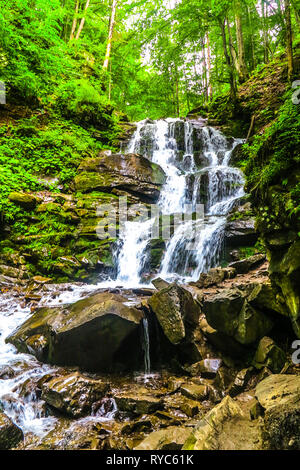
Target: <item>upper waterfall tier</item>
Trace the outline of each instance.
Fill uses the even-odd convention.
[[[171,238],[167,241],[165,253],[162,261],[159,275],[166,279],[179,278],[179,280],[196,279],[202,271],[207,270],[218,262],[220,255],[226,216],[236,202],[244,193],[243,186],[244,182],[242,173],[237,169],[230,166],[230,159],[233,149],[243,140],[226,137],[217,129],[193,122],[176,119],[168,119],[156,121],[145,120],[139,123],[128,147],[128,153],[138,153],[160,166],[168,177],[162,189],[158,203],[162,215],[194,213],[200,203],[204,208],[206,218],[184,221],[175,228]],[[143,222],[127,222],[121,238],[121,247],[118,259],[118,280],[120,284],[135,285],[143,276],[149,253],[151,230],[151,219]]]

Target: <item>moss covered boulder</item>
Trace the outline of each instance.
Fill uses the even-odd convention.
[[[79,168],[79,173],[75,178],[75,184],[76,190],[85,193],[96,190],[110,192],[117,194],[121,190],[139,196],[141,200],[154,202],[158,199],[162,185],[165,183],[166,177],[160,166],[141,156],[133,154],[124,155],[120,154],[113,154],[109,156],[102,155],[96,158],[90,158],[83,160]]]
[[[39,309],[10,336],[5,340],[16,346],[19,351],[33,354],[41,361],[52,364],[71,366],[76,366],[89,371],[102,371],[135,370],[140,367],[143,359],[140,338],[141,321],[143,317],[142,311],[133,306],[128,306],[128,299],[123,296],[107,292],[101,292],[67,306],[44,308]]]

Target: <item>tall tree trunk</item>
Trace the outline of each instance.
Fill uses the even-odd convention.
[[[251,56],[251,69],[253,70],[256,66],[255,50],[253,36],[254,38],[253,26],[252,22],[251,13],[249,6],[247,6],[248,24],[249,24],[250,34],[250,38]]]
[[[241,75],[240,66],[238,60],[237,54],[233,44],[233,40],[232,36],[229,21],[227,17],[226,22],[228,34],[229,51],[231,59],[232,64],[234,64],[234,66],[239,76]]]
[[[109,26],[109,30],[107,44],[105,57],[103,65],[103,69],[107,70],[108,68],[111,51],[112,43],[113,32],[115,23],[115,19],[117,7],[118,0],[112,0],[111,13]]]
[[[289,0],[284,0],[284,5],[285,9],[284,14],[285,18],[286,46],[287,53],[288,67],[288,78],[289,82],[292,78],[293,72],[293,59],[292,38],[292,29],[290,11],[290,5]]]
[[[265,9],[265,1],[263,0],[261,0],[261,4],[262,20],[263,34],[264,54],[264,62],[267,63],[269,62],[268,43],[268,34],[266,18]]]
[[[77,18],[79,7],[79,0],[76,0],[75,11],[75,12],[73,20],[72,27],[70,35],[70,40],[74,39],[74,36],[77,25]]]
[[[222,39],[224,54],[229,73],[230,92],[231,98],[235,100],[236,98],[236,86],[234,74],[234,70],[232,60],[228,52],[227,45],[225,26],[225,20],[219,19],[219,23],[221,31]]]
[[[211,70],[211,60],[210,43],[208,31],[206,31],[206,35],[207,51],[207,57],[208,75],[208,94],[210,101],[212,98],[212,89]]]
[[[178,74],[178,70],[176,65],[175,68],[175,84],[176,102],[176,114],[178,118],[180,115],[180,111],[179,94],[179,87]]]
[[[242,27],[241,14],[241,7],[240,2],[236,2],[236,8],[237,12],[235,16],[236,32],[237,37],[238,55],[239,77],[240,82],[242,83],[246,80],[248,73],[246,64],[245,59],[245,51],[243,35]]]
[[[204,93],[204,101],[207,102],[208,98],[208,87],[207,68],[206,58],[205,47],[205,41],[203,37],[202,44],[202,53],[203,71],[203,75]]]
[[[90,3],[90,0],[87,0],[85,6],[83,14],[84,15],[81,20],[77,31],[75,39],[78,40],[82,31],[85,21],[85,15]]]

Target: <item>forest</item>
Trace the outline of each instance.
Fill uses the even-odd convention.
[[[0,21],[0,450],[189,450],[300,450],[300,386],[300,2],[296,0],[1,0]],[[122,211],[124,199],[127,211],[125,224]]]

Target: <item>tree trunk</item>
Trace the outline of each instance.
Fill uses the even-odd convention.
[[[72,27],[70,35],[70,42],[73,38],[74,40],[74,36],[77,25],[77,17],[79,9],[79,0],[76,0],[75,11],[74,17],[73,20]]]
[[[248,73],[246,64],[245,59],[245,51],[243,35],[242,27],[241,14],[241,9],[240,2],[237,2],[236,6],[237,10],[237,12],[235,16],[236,32],[237,37],[238,55],[239,75],[239,79],[240,83],[242,83],[246,80]]]
[[[113,0],[112,3],[111,9],[111,13],[109,27],[108,39],[107,42],[106,53],[103,65],[103,69],[107,70],[108,68],[111,51],[112,43],[113,32],[115,23],[115,19],[117,7],[118,0]]]
[[[267,63],[269,62],[268,45],[268,36],[266,20],[265,9],[265,4],[264,0],[261,0],[262,21],[263,30],[263,34],[264,52],[264,62]]]
[[[288,62],[288,80],[291,81],[293,74],[293,59],[292,38],[292,29],[291,22],[290,9],[290,5],[289,0],[284,0],[284,5],[285,9],[284,13],[285,19],[286,41],[287,58]]]
[[[209,99],[211,100],[213,95],[212,90],[212,86],[211,81],[212,83],[211,76],[211,59],[210,44],[208,30],[206,33],[207,51],[207,57],[208,75],[208,81],[209,85],[208,89]]]
[[[219,23],[221,31],[222,39],[224,54],[229,73],[230,92],[231,98],[235,100],[236,98],[236,85],[235,81],[234,72],[232,61],[228,52],[227,45],[225,26],[225,20],[223,20],[219,19]]]
[[[204,93],[204,102],[206,103],[208,99],[208,87],[207,68],[206,58],[205,47],[205,41],[203,38],[202,43],[202,50],[203,68],[203,75]]]
[[[80,22],[79,27],[77,31],[75,39],[78,40],[82,31],[85,21],[85,15],[87,10],[89,6],[90,0],[87,0],[85,6],[83,16]]]
[[[251,55],[251,68],[253,71],[256,66],[255,50],[253,36],[254,36],[252,20],[251,16],[251,12],[249,6],[247,6],[248,23],[249,25],[250,33],[250,37]]]

